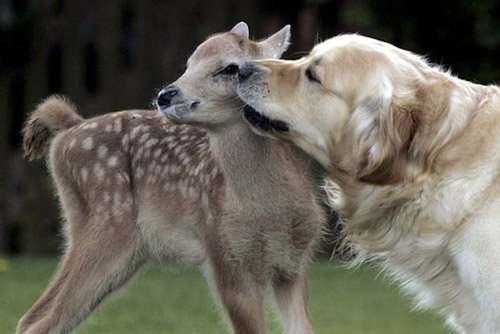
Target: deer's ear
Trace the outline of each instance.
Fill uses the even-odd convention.
[[[230,32],[242,37],[247,38],[249,38],[249,28],[247,24],[244,22],[242,21],[238,23],[230,30]]]
[[[280,58],[283,53],[287,50],[290,44],[291,33],[290,30],[291,30],[290,25],[286,25],[279,31],[258,43],[263,47],[266,52],[266,57],[275,58]]]

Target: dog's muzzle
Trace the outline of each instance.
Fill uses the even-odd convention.
[[[277,120],[272,120],[254,109],[250,105],[246,105],[243,110],[244,116],[247,121],[254,126],[264,131],[270,131],[271,129],[280,132],[289,132],[289,127],[287,123],[283,121]]]

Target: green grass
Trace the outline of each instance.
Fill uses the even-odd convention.
[[[197,271],[169,271],[156,267],[150,267],[142,272],[125,288],[106,301],[80,328],[76,333],[87,334],[194,333],[225,333],[224,325],[212,301],[204,279]],[[412,312],[409,300],[400,294],[395,286],[384,280],[375,269],[365,267],[355,270],[348,270],[333,264],[316,263],[311,266],[310,275],[310,307],[316,334],[338,333],[389,334],[393,333],[402,334],[439,334],[452,333],[444,328],[442,319],[431,313],[422,313]],[[0,260],[0,334],[10,334],[14,332],[16,322],[41,294],[57,263],[55,259],[8,258],[8,268]],[[279,325],[274,320],[269,320],[270,333],[280,333]]]

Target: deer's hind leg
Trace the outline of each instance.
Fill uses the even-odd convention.
[[[308,309],[308,296],[307,275],[306,270],[304,267],[301,272],[295,276],[291,277],[286,276],[278,278],[273,284],[274,291],[278,308],[284,328],[284,333],[289,334],[312,334],[313,332]]]
[[[59,268],[52,281],[42,296],[28,312],[23,316],[18,325],[17,334],[55,334],[68,333],[87,317],[107,295],[124,284],[137,270],[142,263],[140,235],[135,220],[135,215],[131,206],[127,208],[124,206],[106,218],[102,214],[98,214],[94,211],[89,215],[85,216],[85,210],[78,210],[73,204],[72,211],[68,216],[69,236],[68,245]],[[114,210],[110,204],[109,211]]]

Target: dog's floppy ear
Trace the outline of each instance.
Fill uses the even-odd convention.
[[[381,80],[372,94],[360,101],[353,114],[353,122],[355,141],[354,146],[357,153],[357,178],[362,181],[377,184],[389,184],[397,182],[403,178],[407,165],[410,145],[418,125],[415,111],[410,108],[411,103],[395,96],[392,86],[388,80]]]
[[[244,22],[242,21],[238,23],[230,30],[230,32],[242,37],[247,38],[249,38],[249,28],[247,24]]]
[[[290,44],[291,33],[290,30],[290,25],[286,25],[279,31],[259,43],[267,52],[266,57],[275,58],[280,58],[283,53],[287,50]]]

